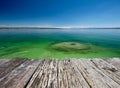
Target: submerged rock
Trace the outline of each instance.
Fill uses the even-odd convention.
[[[90,46],[89,45],[76,42],[60,42],[62,43],[57,43],[53,45],[51,45],[51,48],[58,51],[76,51],[89,50],[90,48]]]

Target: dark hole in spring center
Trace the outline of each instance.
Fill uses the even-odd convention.
[[[75,43],[71,43],[70,45],[77,45]]]

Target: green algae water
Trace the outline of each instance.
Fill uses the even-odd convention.
[[[0,32],[0,58],[29,58],[33,59],[50,58],[56,58],[60,59],[65,58],[107,58],[120,57],[120,30],[118,29],[1,29]],[[78,50],[75,46],[75,50],[72,45],[69,47],[72,47],[72,51],[71,49],[67,49],[66,51],[66,47],[65,45],[63,50],[62,46],[56,48],[51,48],[51,47],[62,44],[64,45],[64,43],[68,44],[72,42],[72,43],[73,46],[74,44],[73,43],[77,43],[78,45],[78,46],[82,44],[82,46],[87,45],[91,46],[91,48],[87,50]],[[61,49],[62,47],[62,51]]]

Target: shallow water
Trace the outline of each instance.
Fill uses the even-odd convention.
[[[120,30],[118,29],[1,29],[0,32],[0,58],[31,58],[35,59],[40,58],[60,58],[58,59],[65,58],[105,58],[120,57]],[[52,50],[49,49],[50,46],[55,43],[59,43],[60,42],[78,42],[84,44],[90,44],[96,47],[95,51],[86,53],[69,52],[65,52]]]

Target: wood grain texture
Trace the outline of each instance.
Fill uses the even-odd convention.
[[[0,61],[0,88],[120,88],[120,60],[119,58],[107,59],[103,58],[103,59],[96,58],[98,59],[86,59],[82,58],[78,59],[72,59],[74,58],[70,59],[59,60],[55,59],[43,59],[39,60],[23,59],[12,59],[14,60],[2,59]]]

